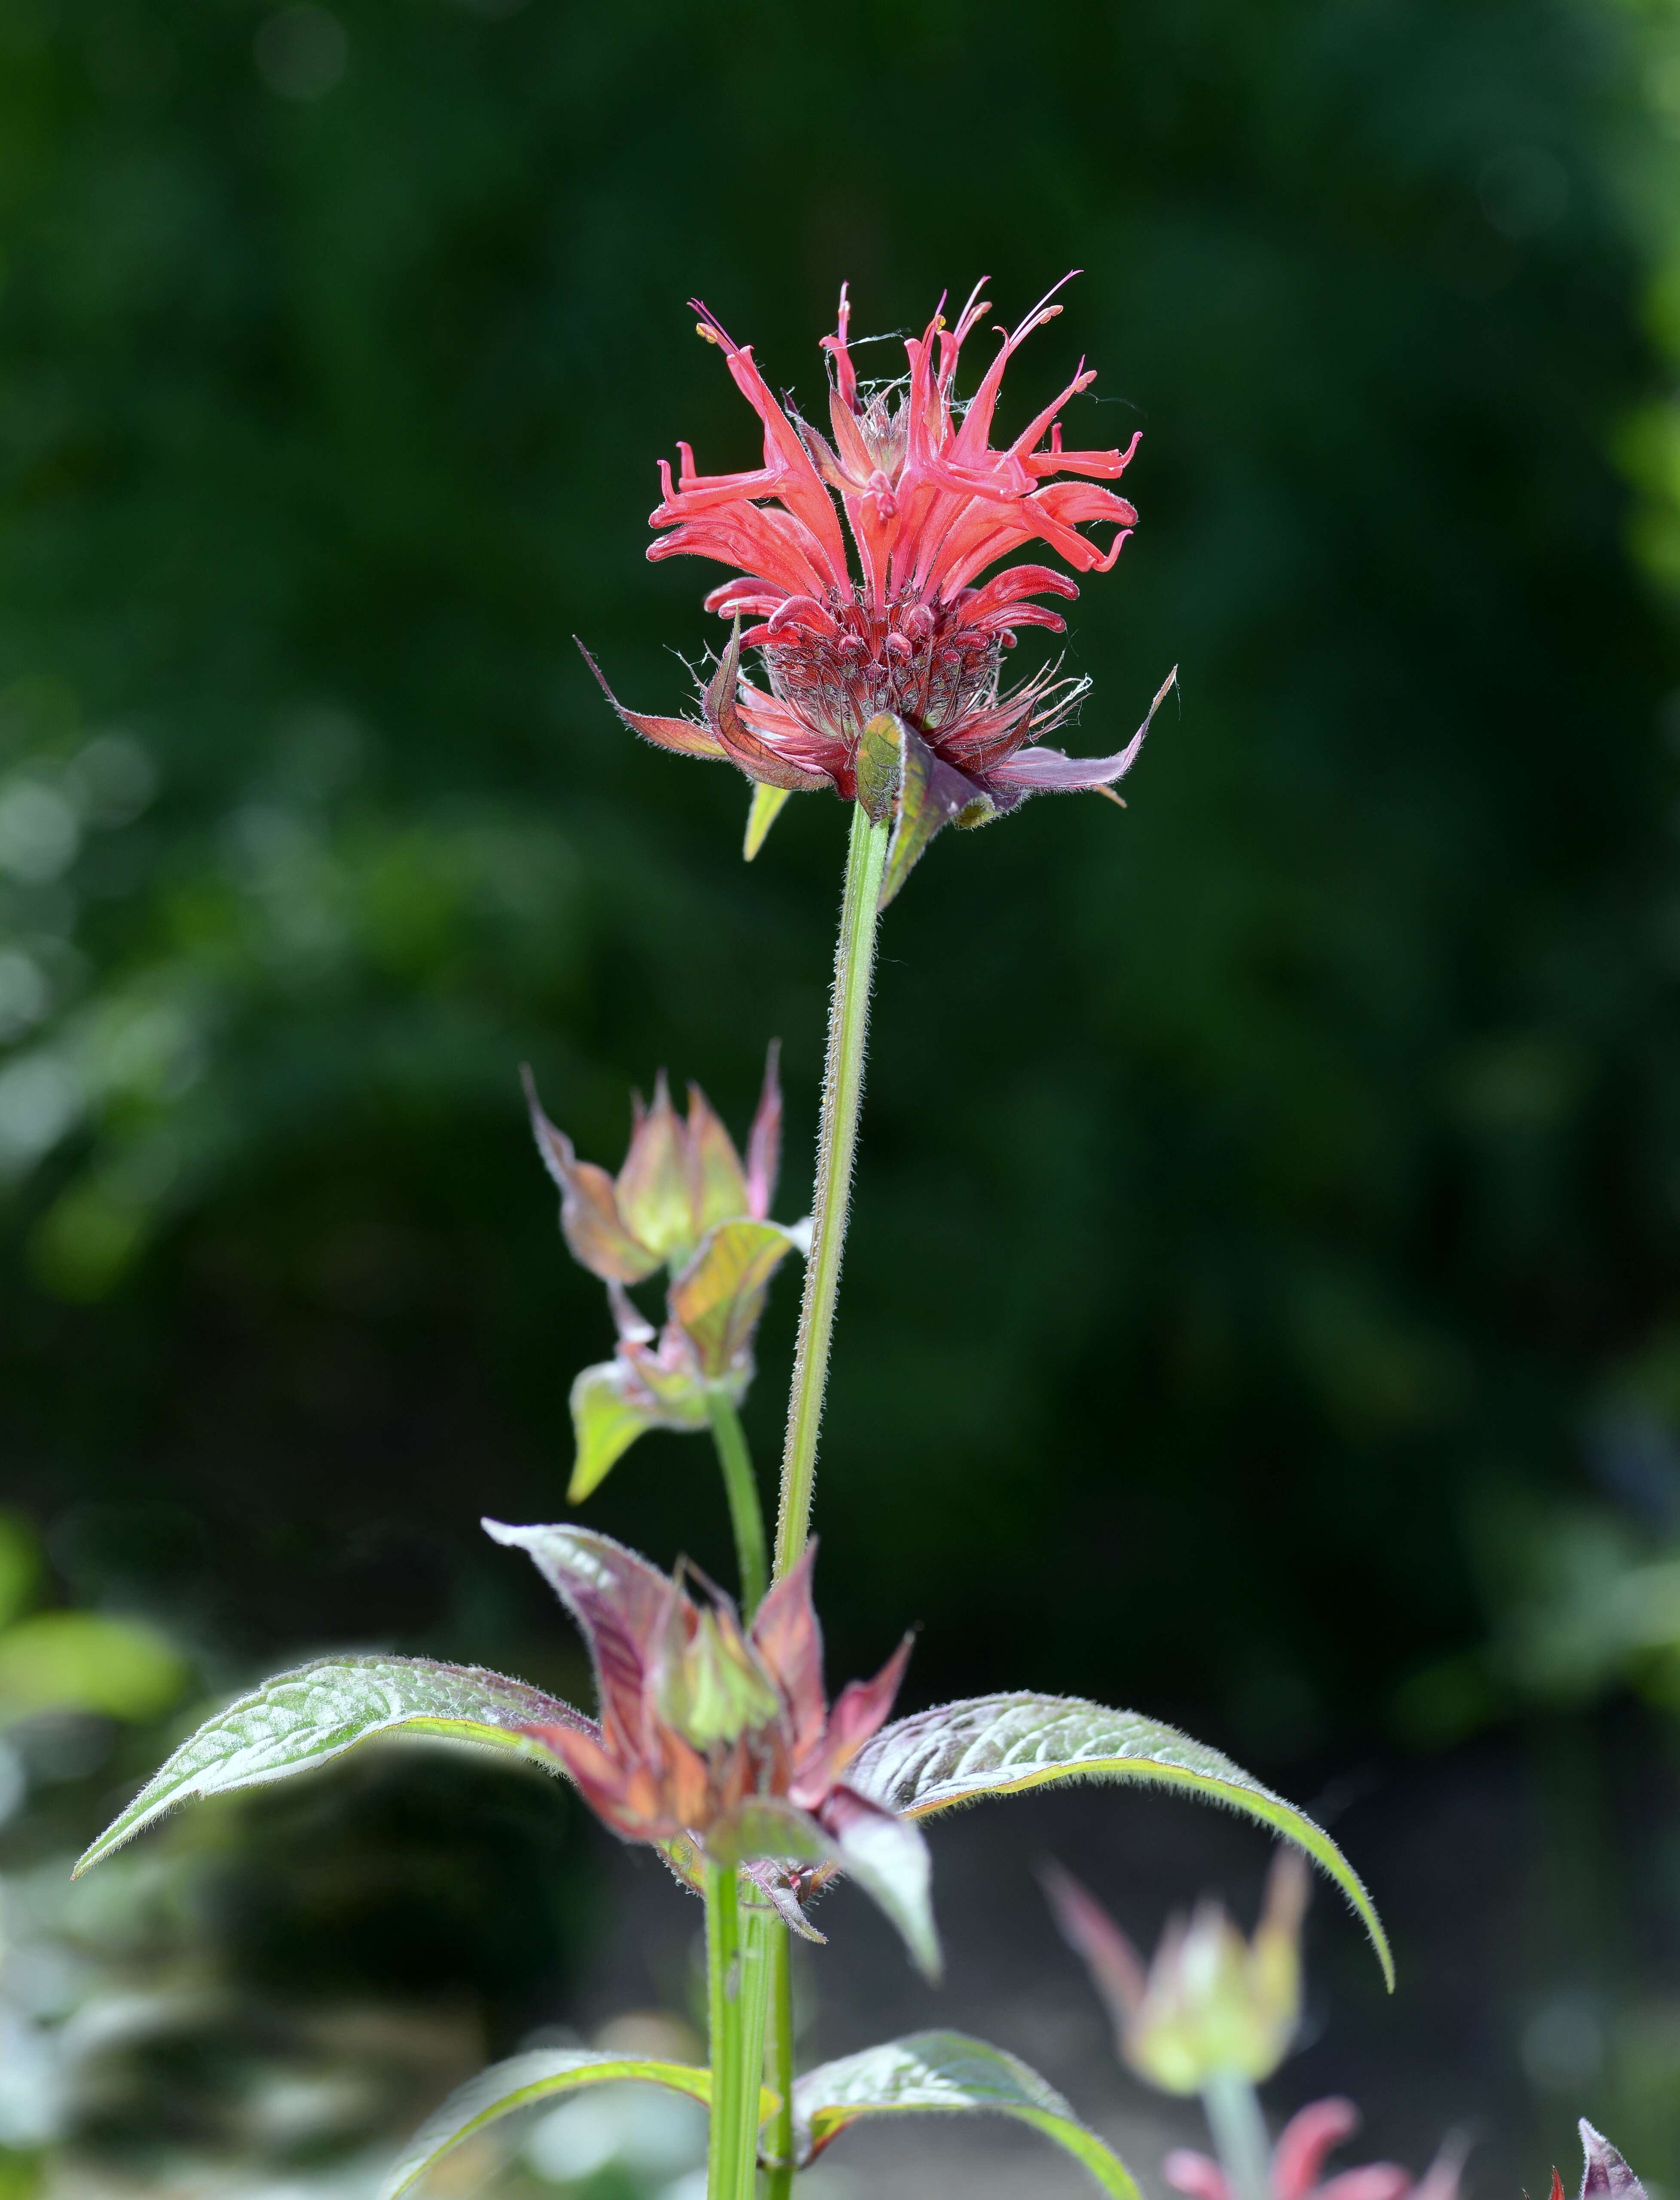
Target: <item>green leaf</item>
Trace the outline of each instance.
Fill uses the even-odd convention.
[[[0,1725],[46,1711],[85,1711],[136,1723],[156,1717],[180,1700],[188,1684],[188,1667],[179,1653],[157,1630],[137,1621],[96,1612],[61,1610],[37,1613],[0,1633]]]
[[[257,1786],[313,1769],[378,1735],[401,1733],[429,1735],[512,1751],[561,1775],[565,1764],[534,1729],[562,1724],[594,1735],[595,1726],[567,1705],[524,1682],[479,1669],[417,1659],[372,1656],[326,1658],[272,1679],[220,1711],[179,1747],[132,1803],[90,1847],[74,1869],[78,1876],[179,1803]]]
[[[745,861],[752,862],[756,857],[792,790],[755,781],[744,840],[743,852]]]
[[[536,2050],[490,2066],[454,2092],[412,2139],[379,2188],[378,2200],[400,2200],[440,2158],[466,2139],[503,2115],[561,2093],[606,2083],[632,2081],[658,2084],[710,2105],[711,2074],[705,2068],[579,2050]],[[765,2090],[761,2096],[761,2114],[765,2119],[775,2112],[777,2097]]]
[[[798,2166],[804,2167],[850,2124],[868,2115],[909,2113],[996,2113],[1010,2116],[1040,2132],[1071,2154],[1115,2200],[1139,2200],[1139,2187],[1120,2159],[1079,2121],[1068,2103],[1039,2076],[1011,2054],[959,2033],[931,2030],[879,2045],[808,2072],[794,2086],[794,2138]]]
[[[1317,1824],[1224,1756],[1159,1722],[1077,1699],[1018,1693],[986,1696],[937,1707],[890,1724],[864,1747],[847,1772],[847,1784],[887,1809],[915,1818],[988,1795],[1013,1793],[1061,1781],[1092,1779],[1145,1782],[1182,1788],[1206,1799],[1224,1803],[1273,1828],[1303,1848],[1339,1887],[1367,1927],[1391,1992],[1395,1970],[1385,1934],[1365,1887],[1336,1845]]]
[[[567,1491],[568,1502],[577,1505],[592,1494],[618,1460],[641,1435],[655,1429],[699,1431],[708,1426],[705,1392],[695,1384],[691,1409],[683,1411],[673,1394],[668,1401],[655,1399],[625,1360],[616,1360],[584,1368],[573,1382],[570,1400],[575,1442],[574,1465]]]
[[[706,1377],[717,1381],[728,1375],[751,1345],[771,1278],[797,1240],[776,1223],[736,1219],[711,1230],[669,1290],[670,1312],[687,1334]]]

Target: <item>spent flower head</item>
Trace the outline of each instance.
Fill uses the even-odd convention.
[[[1037,599],[1076,597],[1078,582],[1044,563],[1019,563],[982,580],[997,561],[1041,541],[1078,572],[1109,570],[1138,519],[1135,508],[1113,489],[1136,449],[1065,450],[1059,412],[1096,378],[1082,362],[1062,391],[1001,448],[991,440],[1004,368],[1027,337],[1063,311],[1052,292],[1002,339],[974,395],[964,403],[955,390],[962,351],[990,307],[978,285],[952,327],[940,310],[921,336],[906,340],[907,376],[885,387],[860,383],[849,342],[850,301],[843,287],[836,333],[822,340],[829,368],[828,436],[772,394],[752,356],[697,299],[700,333],[723,350],[733,378],[764,425],[763,465],[737,473],[701,476],[685,442],[676,481],[664,461],[650,559],[695,554],[734,569],[705,603],[734,624],[730,640],[700,690],[699,717],[670,717],[614,708],[635,732],[678,753],[728,760],[776,794],[825,788],[858,798],[865,729],[885,720],[913,753],[940,820],[976,825],[1041,791],[1106,788],[1132,767],[1148,726],[1110,756],[1077,759],[1041,744],[1074,715],[1090,684],[1051,664],[1006,687],[1003,663],[1023,628],[1066,630],[1061,611]],[[757,651],[757,677],[742,670],[741,650]],[[1095,524],[1113,529],[1105,545],[1082,530]]]
[[[1164,2092],[1197,2093],[1220,2074],[1233,2074],[1256,2083],[1271,2075],[1288,2055],[1299,2024],[1301,2001],[1300,1933],[1309,1890],[1305,1859],[1294,1849],[1279,1849],[1271,1869],[1263,1909],[1252,1940],[1245,1940],[1216,1899],[1203,1899],[1189,1918],[1169,1921],[1147,1970],[1135,1947],[1101,1905],[1069,1873],[1052,1864],[1042,1874],[1046,1893],[1062,1934],[1085,1961],[1114,2022],[1118,2054],[1137,2074]]]
[[[1419,2180],[1397,2163],[1377,2162],[1323,2176],[1327,2155],[1358,2127],[1361,2119],[1357,2108],[1346,2098],[1332,2098],[1307,2105],[1285,2125],[1271,2154],[1269,2181],[1271,2200],[1457,2200],[1464,2152],[1455,2143],[1444,2147],[1428,2172]],[[1229,2180],[1220,2164],[1194,2150],[1179,2149],[1168,2155],[1162,2171],[1168,2184],[1192,2200],[1233,2200]]]
[[[776,1045],[772,1044],[744,1161],[703,1092],[691,1085],[686,1120],[672,1105],[664,1071],[658,1077],[651,1109],[635,1094],[629,1149],[618,1176],[577,1157],[571,1142],[544,1114],[528,1068],[524,1083],[538,1150],[561,1193],[561,1225],[574,1256],[606,1282],[618,1342],[612,1360],[582,1370],[570,1395],[577,1454],[568,1495],[576,1502],[588,1495],[638,1436],[653,1429],[695,1432],[707,1428],[713,1391],[739,1404],[753,1375],[752,1343],[771,1278],[790,1250],[806,1249],[809,1225],[783,1226],[768,1219],[779,1167],[781,1110]],[[659,1331],[637,1310],[625,1289],[663,1268],[670,1273],[665,1324]]]

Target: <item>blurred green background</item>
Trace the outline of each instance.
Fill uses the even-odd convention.
[[[767,1039],[781,1036],[790,1118],[781,1214],[805,1201],[844,813],[801,799],[743,869],[744,783],[635,744],[610,718],[571,644],[582,634],[629,703],[672,711],[707,643],[709,566],[642,562],[658,459],[686,437],[707,470],[756,464],[752,418],[682,302],[694,291],[810,406],[842,277],[863,332],[902,332],[980,275],[1010,320],[1070,266],[1085,271],[1012,372],[1004,424],[1022,422],[1087,354],[1101,377],[1068,426],[1086,444],[1144,439],[1128,479],[1140,533],[1074,609],[1068,664],[1096,683],[1071,746],[1115,747],[1174,663],[1183,679],[1116,810],[1070,798],[936,847],[885,929],[861,1179],[817,1498],[833,1671],[862,1670],[917,1620],[914,1700],[1027,1683],[1148,1706],[1302,1793],[1351,1767],[1504,1764],[1577,1893],[1537,1898],[1524,1992],[1613,1992],[1657,2010],[1630,2078],[1602,2022],[1528,2060],[1542,2120],[1637,2101],[1652,2176],[1680,2181],[1680,1869],[1671,1717],[1680,1705],[1680,9],[1604,0],[1147,0],[1023,9],[975,0],[833,6],[538,0],[0,0],[0,1432],[7,1496],[41,1539],[34,1600],[149,1623],[209,1691],[321,1644],[386,1642],[583,1685],[568,1633],[475,1522],[561,1512],[570,1378],[610,1341],[599,1288],[566,1260],[518,1096],[523,1058],[583,1153],[617,1165],[632,1082],[693,1075],[743,1132]],[[460,1910],[424,1963],[395,1961],[424,1894],[341,1961],[352,1976],[489,1996],[499,2045],[551,2004],[578,1894],[543,1877],[553,1814],[448,1766],[400,1814]],[[705,1447],[658,1436],[618,1468],[588,1516],[659,1557],[729,1565]],[[9,1835],[23,1868],[140,1774],[160,1735],[46,1778]],[[766,1477],[776,1454],[795,1291],[779,1285],[747,1419]],[[366,1774],[349,1843],[378,1850],[383,1774]]]

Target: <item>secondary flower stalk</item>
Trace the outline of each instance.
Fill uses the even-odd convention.
[[[525,1086],[537,1149],[561,1193],[561,1226],[575,1258],[605,1281],[618,1342],[612,1360],[582,1370],[570,1393],[576,1449],[568,1497],[575,1503],[589,1495],[639,1436],[653,1429],[712,1432],[729,1502],[744,1606],[753,1610],[768,1585],[765,1536],[758,1492],[737,1409],[753,1376],[752,1343],[771,1278],[789,1251],[807,1246],[808,1225],[784,1227],[769,1219],[779,1166],[781,1110],[776,1046],[772,1044],[744,1161],[703,1092],[691,1085],[686,1120],[676,1113],[661,1071],[651,1109],[635,1094],[630,1147],[618,1176],[577,1157],[570,1138],[546,1117],[528,1069]],[[665,1324],[658,1332],[632,1302],[627,1290],[664,1267],[669,1274]]]

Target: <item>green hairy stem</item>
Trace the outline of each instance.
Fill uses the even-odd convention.
[[[707,2200],[753,2200],[756,2185],[761,2078],[768,1963],[766,1920],[762,1911],[740,1908],[739,1877],[734,1867],[707,1864],[705,1875],[708,1993],[709,2051],[712,2089],[708,2156]]]
[[[711,1428],[728,1496],[736,1551],[740,1593],[743,1616],[750,1619],[763,1598],[768,1585],[767,1548],[763,1512],[745,1431],[735,1406],[721,1390],[712,1388],[706,1393]]]
[[[767,2174],[764,2200],[790,2200],[793,2189],[793,2123],[794,2043],[790,1933],[779,1921],[770,1927],[770,2021],[766,2061],[766,2083],[779,2096],[779,2105],[767,2129],[767,2156],[776,2166]]]
[[[1245,2076],[1227,2070],[1212,2075],[1203,2087],[1202,2098],[1215,2148],[1228,2181],[1231,2200],[1270,2200],[1270,2143],[1261,2108],[1255,2086]]]
[[[817,1449],[846,1231],[860,1102],[880,891],[887,855],[888,826],[872,824],[862,806],[853,811],[836,956],[819,1135],[811,1249],[807,1264],[782,1467],[776,1559],[778,1577],[796,1562],[808,1538]]]

